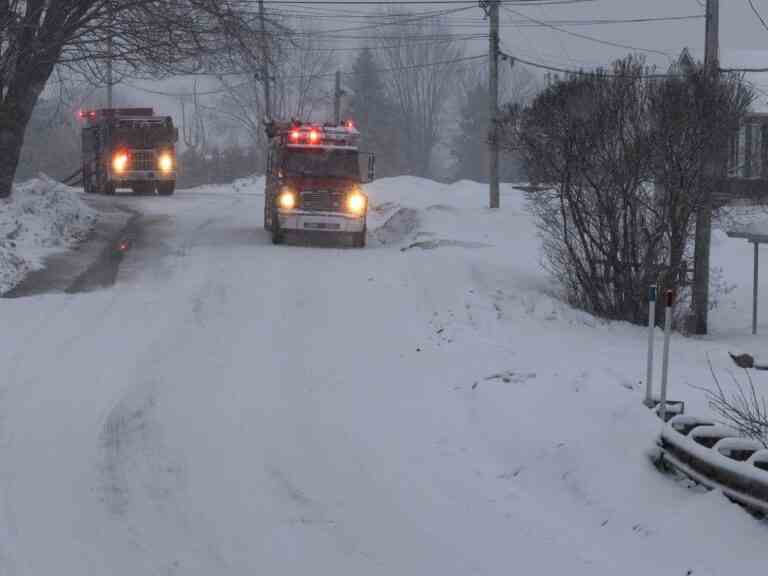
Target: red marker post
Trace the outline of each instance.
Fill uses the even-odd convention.
[[[657,286],[651,285],[648,292],[649,310],[648,354],[647,359],[645,404],[649,408],[653,407],[652,389],[653,375],[654,345],[655,323],[655,314],[657,294]]]
[[[666,421],[667,407],[668,372],[669,362],[669,351],[671,335],[672,317],[672,311],[674,303],[674,290],[668,290],[665,294],[665,311],[664,342],[662,366],[662,377],[661,388],[660,409],[659,414],[663,421]]]

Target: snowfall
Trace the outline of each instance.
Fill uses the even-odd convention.
[[[600,320],[567,306],[542,266],[536,230],[519,189],[504,184],[500,211],[486,209],[487,187],[468,181],[449,185],[402,176],[372,183],[367,249],[272,245],[262,226],[262,179],[181,191],[171,198],[119,196],[100,200],[142,214],[143,227],[126,254],[113,287],[72,294],[56,293],[0,301],[0,576],[323,574],[327,575],[728,575],[766,574],[768,527],[722,496],[656,470],[647,455],[663,425],[643,404],[647,328]],[[711,315],[712,334],[704,338],[672,336],[670,397],[685,401],[688,414],[708,415],[706,396],[696,388],[713,384],[708,361],[726,385],[735,369],[727,351],[767,355],[768,317],[751,337],[752,247],[717,230],[713,242],[717,305]],[[76,248],[100,214],[81,192],[40,179],[19,186],[11,201],[0,201],[0,288],[9,289],[56,251]],[[761,308],[768,311],[768,276],[762,280]],[[768,373],[757,372],[754,382],[768,392]]]

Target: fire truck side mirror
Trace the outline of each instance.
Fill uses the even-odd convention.
[[[376,158],[374,152],[368,152],[368,167],[367,182],[373,182],[375,178],[375,162]]]

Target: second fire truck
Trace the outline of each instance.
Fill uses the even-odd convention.
[[[91,193],[114,194],[118,188],[129,188],[138,194],[151,194],[170,195],[174,193],[177,173],[175,145],[179,136],[170,116],[155,116],[152,108],[110,108],[85,111],[79,113],[84,124],[82,131],[82,171],[84,191]]]

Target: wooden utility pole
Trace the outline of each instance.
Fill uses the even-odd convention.
[[[695,322],[694,329],[695,334],[706,334],[708,330],[710,264],[711,225],[713,207],[712,196],[712,182],[716,181],[721,172],[720,160],[721,155],[719,150],[709,150],[705,163],[704,172],[705,181],[696,216],[696,223],[694,265],[693,309]],[[708,72],[714,75],[718,73],[719,63],[719,0],[707,0],[706,9],[705,56],[705,66]]]
[[[341,87],[341,72],[336,70],[335,79],[334,102],[334,115],[335,125],[339,126],[341,119],[341,98],[344,93]]]
[[[262,61],[261,72],[264,94],[264,106],[265,116],[267,120],[271,120],[271,104],[270,85],[269,68],[268,45],[266,33],[264,6],[263,0],[259,0],[259,11],[261,35]]]
[[[499,49],[499,0],[487,0],[484,5],[487,9],[490,25],[489,48],[489,197],[490,208],[500,208],[499,179],[498,119],[498,71]]]
[[[107,108],[113,108],[113,42],[112,37],[114,29],[114,19],[113,4],[112,0],[109,0],[107,6],[108,21],[109,29],[107,33]]]

